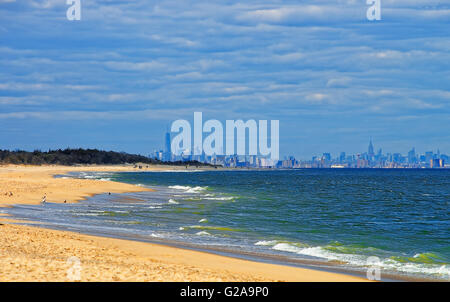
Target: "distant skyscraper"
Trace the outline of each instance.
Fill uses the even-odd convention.
[[[372,139],[370,139],[370,141],[368,149],[368,153],[369,157],[373,157],[375,155],[374,152],[374,148],[372,143]]]
[[[393,156],[393,162],[397,163],[401,163],[402,161],[402,155],[399,153],[394,153]]]
[[[341,152],[339,159],[339,162],[342,163],[345,161],[346,157],[346,153],[345,152]]]
[[[408,152],[408,162],[411,163],[415,163],[416,161],[416,155],[415,148],[412,148],[412,150]]]
[[[328,162],[331,161],[331,154],[329,153],[323,153],[322,159],[323,159]]]
[[[430,168],[443,168],[444,166],[444,161],[441,159],[431,159],[430,162]]]
[[[171,153],[171,139],[170,132],[166,132],[165,139],[165,151],[169,153]]]
[[[429,151],[425,153],[425,162],[428,164],[430,164],[430,162],[433,158],[433,152],[431,151]]]
[[[169,161],[172,159],[171,142],[171,137],[170,132],[166,132],[165,137],[165,153],[164,160]]]

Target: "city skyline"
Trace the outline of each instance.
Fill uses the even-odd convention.
[[[278,160],[270,160],[267,156],[255,155],[236,155],[215,154],[208,156],[204,152],[200,155],[194,155],[190,149],[180,155],[173,154],[171,147],[171,133],[167,131],[164,137],[165,144],[163,149],[156,149],[148,156],[163,161],[196,161],[222,165],[228,167],[267,167],[267,166],[279,168],[450,168],[450,158],[445,152],[441,152],[440,149],[435,150],[429,150],[422,153],[416,151],[415,147],[410,148],[406,155],[400,152],[383,152],[382,147],[375,149],[371,136],[366,150],[353,154],[342,151],[337,155],[333,156],[331,152],[325,152],[320,155],[312,155],[310,159],[301,159],[291,155],[286,155]]]

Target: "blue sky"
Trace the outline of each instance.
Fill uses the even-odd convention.
[[[366,0],[304,1],[201,1],[82,0],[82,21],[66,20],[66,0],[0,0],[0,149],[38,149],[74,147],[93,147],[146,154],[164,145],[164,131],[171,121],[181,118],[192,120],[194,111],[202,111],[205,119],[278,119],[280,123],[280,154],[306,158],[329,151],[335,156],[339,152],[355,153],[367,150],[369,137],[373,138],[375,148],[383,147],[383,152],[406,152],[415,145],[417,152],[440,149],[443,153],[450,153],[450,0],[382,0],[382,21],[370,22],[366,19]]]

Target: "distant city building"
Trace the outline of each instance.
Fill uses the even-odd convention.
[[[181,155],[174,156],[171,146],[171,136],[169,132],[166,132],[164,141],[165,149],[155,151],[149,156],[164,161],[195,161],[234,168],[281,168],[285,169],[306,168],[450,168],[450,165],[445,166],[445,163],[450,161],[449,156],[442,154],[438,149],[436,154],[432,151],[428,151],[423,154],[417,154],[414,146],[405,157],[400,153],[389,153],[383,154],[380,147],[375,155],[372,138],[370,138],[367,152],[359,154],[348,155],[344,151],[334,158],[330,152],[324,152],[320,157],[314,156],[309,160],[304,161],[298,160],[292,155],[278,161],[274,161],[263,156],[254,155],[248,156],[226,155],[218,155],[206,156],[205,151],[198,155],[192,155],[190,150],[182,150]]]
[[[339,157],[339,163],[344,163],[346,159],[346,154],[345,152],[341,152],[340,156]]]
[[[430,168],[444,168],[444,160],[439,158],[433,158],[432,160],[431,158],[430,164]]]
[[[374,148],[372,143],[372,139],[370,139],[370,142],[368,148],[368,153],[369,157],[373,157],[375,155],[374,152]]]
[[[331,160],[331,154],[329,153],[323,153],[323,155],[322,159],[328,162],[332,161]]]
[[[171,137],[170,132],[166,132],[165,139],[165,148],[164,161],[171,161],[172,159],[171,141]]]
[[[415,148],[412,148],[412,150],[408,152],[408,163],[412,164],[416,163],[416,157]]]

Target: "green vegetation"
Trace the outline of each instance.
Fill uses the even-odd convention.
[[[123,152],[105,151],[94,149],[83,149],[79,149],[51,150],[44,152],[37,150],[31,152],[20,150],[11,151],[7,150],[0,150],[0,163],[5,164],[23,164],[38,165],[47,164],[70,165],[77,165],[92,164],[103,165],[126,164],[135,164],[139,163],[144,164],[161,164],[183,166],[211,166],[209,165],[195,161],[183,162],[164,162],[146,157],[141,155],[131,154]]]

